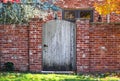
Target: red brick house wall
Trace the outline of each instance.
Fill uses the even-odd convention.
[[[94,19],[93,18],[94,22],[97,22],[98,21],[98,17],[99,13],[94,9],[94,5],[96,1],[98,3],[102,3],[106,0],[58,0],[55,4],[61,8],[62,10],[67,9],[75,10],[78,9],[76,10],[87,9],[93,9],[94,11],[93,17]],[[110,18],[110,22],[120,22],[120,15],[119,14],[115,14],[114,12],[109,15],[111,15]],[[104,17],[102,14],[102,22],[107,22],[107,18],[104,14]],[[62,17],[62,12],[61,15],[59,11],[58,15],[60,20]]]

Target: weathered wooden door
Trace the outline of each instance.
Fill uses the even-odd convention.
[[[75,70],[75,24],[65,21],[61,20],[54,20],[50,21],[45,24],[44,23],[43,30],[43,70],[46,71],[71,71]]]

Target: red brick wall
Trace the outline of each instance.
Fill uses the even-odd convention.
[[[31,21],[29,25],[30,25],[29,30],[29,62],[30,66],[29,64],[29,70],[34,72],[38,72],[42,70],[42,24],[43,22],[38,20],[34,20],[32,21]]]
[[[44,23],[39,20],[34,19],[34,20],[31,21],[28,26],[26,25],[0,25],[0,63],[1,69],[0,69],[1,71],[4,67],[4,63],[7,62],[13,62],[15,66],[15,70],[24,71],[32,71],[37,72],[41,71],[42,67],[42,37],[42,23]]]
[[[109,71],[120,70],[120,23],[116,24],[112,23],[114,24],[92,24],[90,27],[90,32],[89,30],[90,34],[90,71]]]
[[[13,62],[15,66],[15,69],[18,70],[24,71],[28,69],[28,33],[27,26],[13,25],[0,25],[0,63],[2,68],[5,62]]]
[[[111,71],[120,70],[120,27],[119,29],[120,24],[118,23],[107,24],[105,23],[89,23],[89,20],[77,20],[76,23],[76,62],[77,72],[90,72],[101,71],[99,72]],[[27,25],[0,25],[0,65],[2,70],[4,63],[9,61],[14,63],[15,67],[15,70],[24,71],[40,72],[42,69],[42,24],[45,23],[39,20],[32,20],[27,27]]]
[[[77,20],[76,22],[77,26],[76,31],[76,37],[77,35],[76,40],[76,49],[77,53],[76,51],[76,56],[77,60],[76,58],[77,66],[77,72],[89,72],[89,61],[90,59],[89,58],[90,54],[89,50],[90,52],[89,46],[89,42],[90,44],[89,39],[90,39],[89,34],[89,20]]]
[[[115,71],[120,70],[120,27],[120,23],[113,23],[109,24],[105,23],[93,23],[89,24],[87,20],[77,20],[77,37],[76,41],[77,45],[77,60],[76,58],[77,64],[77,72],[98,72]]]

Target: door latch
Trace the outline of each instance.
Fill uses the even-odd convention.
[[[48,45],[44,44],[44,47],[48,47]]]

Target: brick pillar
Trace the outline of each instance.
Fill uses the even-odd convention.
[[[76,35],[76,47],[77,45],[76,49],[77,51],[76,52],[77,56],[76,54],[77,58],[76,59],[77,65],[76,63],[77,67],[77,73],[82,72],[89,72],[89,57],[90,53],[89,49],[90,51],[89,44],[89,20],[87,19],[81,19],[83,20],[78,19],[76,22],[77,26],[76,33],[77,37]]]
[[[42,69],[42,21],[39,20],[39,19],[35,19],[30,22],[29,33],[29,70],[33,72],[40,72]]]

